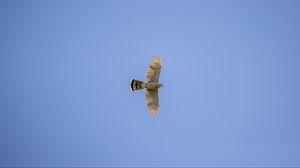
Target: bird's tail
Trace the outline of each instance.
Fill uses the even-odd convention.
[[[131,82],[131,87],[132,91],[134,91],[138,90],[146,88],[145,87],[145,86],[144,82],[137,80],[133,79]]]

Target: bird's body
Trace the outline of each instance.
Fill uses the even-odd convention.
[[[138,80],[133,79],[131,82],[131,87],[132,91],[140,90],[143,89],[147,89],[146,94],[146,100],[148,108],[149,111],[152,116],[156,116],[159,110],[159,106],[158,89],[162,87],[163,87],[163,85],[159,83],[159,79],[161,67],[161,59],[158,57],[154,57],[149,69],[147,73],[147,82],[143,82]]]
[[[156,83],[145,83],[145,88],[148,90],[157,90],[163,86],[162,84]]]
[[[163,87],[163,85],[158,83],[144,83],[144,82],[133,79],[131,82],[131,87],[132,91],[134,91],[146,88],[148,90],[156,90],[162,87]]]

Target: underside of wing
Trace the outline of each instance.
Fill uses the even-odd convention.
[[[159,108],[159,103],[158,90],[147,90],[146,93],[145,98],[146,96],[146,101],[148,109],[149,112],[151,116],[156,116],[158,114]]]
[[[159,81],[160,73],[161,69],[161,65],[162,63],[160,58],[158,57],[154,57],[150,66],[147,73],[147,82],[150,83],[158,83]]]

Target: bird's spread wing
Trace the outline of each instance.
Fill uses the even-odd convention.
[[[150,66],[147,73],[147,82],[150,83],[158,83],[159,81],[160,74],[161,68],[161,59],[158,57],[154,57]]]
[[[158,114],[159,108],[159,103],[158,90],[147,90],[146,93],[146,100],[148,108],[149,111],[152,116],[156,116]]]

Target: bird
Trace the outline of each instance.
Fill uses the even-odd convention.
[[[164,84],[160,84],[159,81],[160,74],[161,70],[162,62],[161,58],[159,56],[155,56],[154,58],[153,56],[152,62],[147,72],[146,79],[147,77],[146,82],[134,79],[131,80],[131,88],[132,92],[134,92],[138,90],[146,89],[145,98],[146,98],[146,102],[150,115],[154,117],[157,116],[157,115],[159,111],[159,102],[158,89],[162,88]]]

